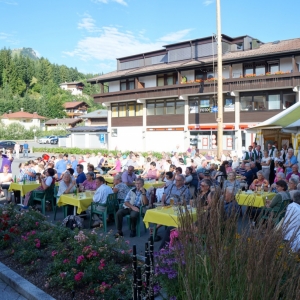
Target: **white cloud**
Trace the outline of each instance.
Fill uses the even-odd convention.
[[[188,33],[193,29],[184,29],[179,31],[170,33],[160,38],[159,37],[159,41],[166,42],[175,42],[180,40],[186,36],[188,35]]]
[[[122,57],[145,52],[161,49],[164,43],[178,42],[186,38],[192,29],[185,29],[167,34],[153,41],[147,38],[145,30],[141,29],[135,32],[130,31],[118,26],[114,25],[102,27],[101,28],[97,27],[94,19],[89,15],[85,14],[81,21],[78,23],[78,28],[86,31],[86,36],[79,40],[74,50],[70,51],[65,51],[62,53],[70,57],[76,57],[85,62],[96,60],[101,71],[109,71],[116,68],[116,58]]]
[[[6,33],[4,32],[0,32],[0,40],[5,40],[5,42],[15,45],[19,43],[19,40],[15,39],[15,38],[13,34]]]
[[[107,4],[109,2],[115,2],[122,5],[126,6],[128,5],[127,2],[126,2],[123,0],[92,0],[92,2],[97,3],[102,3]]]
[[[202,3],[206,6],[207,6],[215,2],[214,0],[206,0]]]
[[[3,3],[9,5],[18,5],[18,3],[14,1],[4,0],[0,0],[0,3]]]
[[[95,21],[90,15],[86,14],[85,14],[81,21],[78,25],[78,29],[84,29],[88,31],[89,32],[93,32],[98,31],[97,27],[96,26]]]

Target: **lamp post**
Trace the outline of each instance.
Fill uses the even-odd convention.
[[[34,142],[36,142],[36,138],[35,133],[36,133],[36,129],[33,129],[34,137]]]
[[[221,28],[221,21],[220,4],[220,0],[216,0],[216,5],[217,27],[217,62],[218,82],[217,87],[218,85],[218,115],[217,122],[218,126],[217,128],[218,132],[217,139],[217,150],[218,158],[221,158],[222,153],[223,149],[223,95],[223,90],[222,69],[222,49]]]

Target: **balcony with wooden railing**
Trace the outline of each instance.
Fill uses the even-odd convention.
[[[206,81],[198,83],[200,82],[179,84],[136,89],[117,92],[112,92],[102,93],[94,95],[95,102],[112,102],[127,101],[141,99],[161,98],[166,97],[178,97],[182,95],[194,95],[204,93],[212,93],[217,92],[217,81]],[[223,79],[223,93],[234,91],[241,92],[260,90],[285,89],[300,86],[300,72],[276,75],[268,75],[245,78],[237,78]]]

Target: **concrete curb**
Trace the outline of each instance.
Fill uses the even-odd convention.
[[[55,300],[55,298],[54,298],[43,291],[22,277],[5,265],[1,263],[0,264],[0,279],[2,280],[17,292],[27,299],[30,300]]]

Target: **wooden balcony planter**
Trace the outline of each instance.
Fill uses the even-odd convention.
[[[122,101],[134,101],[137,99],[146,99],[168,97],[178,97],[181,95],[189,95],[198,94],[200,90],[200,84],[203,84],[203,93],[212,93],[217,92],[217,81],[205,81],[202,83],[188,83],[171,85],[138,89],[107,93],[104,93],[93,95],[96,102],[110,102],[112,103]],[[300,85],[300,72],[294,73],[275,75],[268,75],[245,78],[232,78],[223,80],[223,92],[240,91],[262,90],[284,88],[290,88]]]

